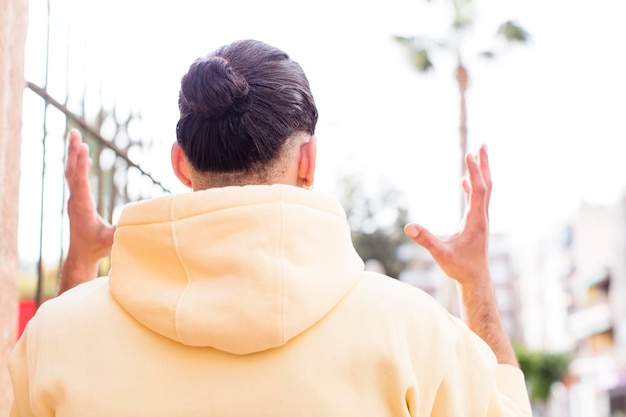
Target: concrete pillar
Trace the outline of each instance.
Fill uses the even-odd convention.
[[[0,0],[0,416],[9,416],[12,399],[12,391],[7,369],[8,356],[15,342],[17,327],[18,298],[17,287],[18,259],[17,252],[18,201],[19,193],[22,100],[24,87],[24,54],[28,13],[28,0]]]

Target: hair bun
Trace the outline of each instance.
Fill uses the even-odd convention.
[[[188,73],[183,78],[181,84],[181,99],[193,111],[201,113],[205,117],[219,118],[231,109],[241,114],[246,111],[249,104],[248,95],[250,88],[246,79],[232,68],[228,61],[221,57],[210,57],[196,60],[191,66]]]

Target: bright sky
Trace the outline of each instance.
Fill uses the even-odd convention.
[[[175,184],[169,168],[169,147],[174,139],[179,81],[192,61],[222,45],[241,38],[256,38],[281,48],[301,64],[308,76],[320,112],[318,177],[315,191],[332,192],[339,174],[356,172],[373,180],[383,176],[408,193],[412,218],[439,233],[450,233],[457,226],[459,197],[458,98],[452,72],[454,62],[444,54],[434,56],[437,72],[424,77],[410,68],[403,50],[391,40],[393,34],[434,36],[447,27],[442,0],[427,3],[421,0],[337,1],[296,2],[292,0],[196,1],[157,2],[145,0],[113,0],[97,2],[51,0],[58,45],[70,45],[70,80],[78,86],[84,82],[104,85],[104,98],[142,111],[144,135],[158,143],[155,155],[146,168],[169,184]],[[583,201],[606,204],[614,203],[626,185],[625,143],[626,137],[626,61],[624,54],[626,3],[620,0],[476,0],[479,16],[473,40],[466,51],[471,83],[468,99],[470,150],[485,142],[489,147],[494,187],[491,210],[492,230],[532,236],[565,219]],[[507,19],[515,19],[533,36],[530,45],[510,49],[492,62],[475,60],[475,53],[492,45],[492,33]],[[31,15],[26,78],[37,83],[43,77],[41,33],[45,33],[45,0],[30,0]],[[65,57],[57,63],[50,75],[65,78]],[[69,43],[63,39],[70,24]]]

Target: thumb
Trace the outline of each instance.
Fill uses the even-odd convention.
[[[404,230],[405,234],[418,244],[426,249],[434,256],[441,251],[442,241],[425,228],[423,226],[413,223],[405,225]]]

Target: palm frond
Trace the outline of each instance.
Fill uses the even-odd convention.
[[[410,51],[409,59],[411,63],[418,71],[423,72],[427,72],[433,68],[434,68],[433,64],[430,58],[428,51],[425,49],[414,49]]]
[[[509,42],[515,42],[524,43],[528,41],[530,37],[529,33],[517,23],[514,21],[510,20],[501,24],[497,31],[497,35],[505,38]]]
[[[408,37],[394,34],[393,39],[405,48],[404,49],[408,52],[408,57],[410,62],[414,68],[421,72],[426,72],[433,68],[433,64],[430,58],[430,55],[426,46],[428,42],[428,40],[421,37],[414,36]]]
[[[410,47],[414,44],[415,40],[415,36],[405,37],[407,36],[397,35],[393,35],[393,39],[400,44],[407,47]]]

